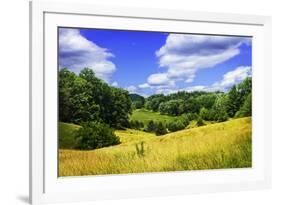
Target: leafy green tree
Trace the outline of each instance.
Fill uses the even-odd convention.
[[[177,100],[171,100],[164,102],[162,102],[159,106],[159,110],[161,114],[166,114],[174,116],[177,116],[183,113],[183,107],[184,101],[179,99]]]
[[[189,125],[189,122],[197,119],[198,118],[198,114],[194,113],[186,113],[182,115],[183,119],[187,121]]]
[[[193,97],[189,98],[185,103],[184,110],[185,113],[199,113],[200,108],[200,104],[197,98]]]
[[[109,125],[102,123],[93,121],[91,122],[82,123],[82,128],[80,128],[77,132],[77,140],[78,138],[77,148],[83,150],[87,150],[96,149],[109,146],[120,144],[120,140],[119,137],[114,134],[114,130],[113,129],[109,127]]]
[[[140,95],[136,94],[129,94],[130,97],[132,102],[133,109],[140,109],[144,107],[145,102],[145,98]]]
[[[145,107],[146,109],[151,110],[155,112],[159,111],[159,105],[166,100],[165,96],[162,94],[158,94],[150,96],[146,99]]]
[[[202,118],[199,116],[197,120],[197,124],[198,128],[200,126],[206,125],[205,124]]]
[[[104,100],[103,103],[105,110],[103,110],[103,118],[105,123],[107,123],[116,128],[121,128],[121,129],[129,126],[129,115],[131,114],[132,110],[132,106],[128,91],[118,88],[113,87],[110,89],[110,93],[107,99]]]
[[[68,99],[71,97],[73,84],[76,77],[76,75],[65,68],[60,70],[58,80],[59,78],[59,120],[62,121],[66,122],[70,121],[71,117],[72,105],[69,101]]]
[[[166,134],[167,132],[167,130],[165,126],[162,122],[158,122],[160,123],[157,123],[155,129],[155,133],[157,136]]]
[[[209,120],[210,119],[209,115],[209,111],[204,107],[203,106],[200,110],[199,116],[203,119],[205,120]]]
[[[154,132],[155,130],[155,126],[156,128],[154,121],[152,120],[150,120],[147,125],[146,131],[149,132]]]
[[[217,96],[217,94],[215,93],[205,93],[207,94],[203,94],[197,97],[196,99],[200,105],[200,108],[204,107],[204,108],[208,109],[208,110],[212,108],[216,100]]]
[[[169,125],[167,127],[170,132],[174,132],[176,131],[185,129],[186,125],[184,124],[182,120],[175,120],[177,121],[173,121],[167,124]]]
[[[252,78],[250,77],[246,77],[248,78],[245,78],[242,82],[238,84],[237,89],[241,97],[241,105],[242,105],[246,98],[252,91]]]
[[[238,112],[237,112],[235,117],[243,117],[252,116],[252,95],[251,93],[249,94],[248,95],[245,100],[244,103]]]
[[[228,93],[227,97],[228,97],[226,105],[228,115],[230,116],[228,117],[234,117],[234,116],[239,109],[241,105],[241,94],[239,93],[236,85],[234,85],[230,90]]]
[[[79,124],[83,122],[92,121],[100,121],[106,123],[115,128],[124,128],[129,126],[129,116],[132,110],[132,103],[128,91],[118,88],[112,87],[96,77],[92,69],[85,68],[77,75],[65,69],[60,70],[59,75],[59,120],[65,122],[71,122]]]
[[[213,107],[214,119],[219,122],[222,122],[227,120],[228,118],[227,109],[226,104],[227,106],[227,96],[224,94],[223,94],[219,96],[216,101]]]

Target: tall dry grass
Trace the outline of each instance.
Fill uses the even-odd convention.
[[[59,176],[72,176],[91,175],[114,174],[153,172],[193,170],[212,169],[252,167],[252,139],[251,118],[242,118],[220,123],[212,124],[197,128],[188,129],[164,135],[159,137],[149,133],[134,130],[116,131],[122,142],[120,145],[89,151],[67,150],[59,149]]]

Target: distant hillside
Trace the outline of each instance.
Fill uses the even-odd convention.
[[[143,108],[145,103],[145,98],[143,96],[136,94],[129,94],[130,98],[131,98],[132,102],[133,109],[136,109]]]
[[[138,101],[144,102],[145,100],[146,99],[142,96],[137,94],[129,94],[130,97],[133,102]]]

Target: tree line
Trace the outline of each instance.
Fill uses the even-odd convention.
[[[128,127],[129,123],[129,116],[132,111],[132,103],[128,91],[123,89],[109,86],[109,85],[95,76],[93,70],[85,68],[77,75],[65,68],[59,71],[59,120],[63,122],[68,122],[77,124],[81,124],[83,122],[98,121],[107,124],[111,127],[118,129]]]
[[[200,117],[204,120],[209,121],[216,121],[220,122],[225,121],[229,118],[238,117],[244,117],[252,115],[251,105],[252,95],[252,80],[250,76],[238,84],[233,86],[227,93],[219,92],[205,92],[201,91],[189,92],[182,91],[172,94],[168,95],[158,94],[152,95],[145,99],[145,102],[141,104],[141,103],[134,102],[134,104],[138,104],[140,108],[144,108],[156,112],[172,116],[176,116],[189,115],[188,119],[192,118],[196,119],[196,118]]]
[[[77,132],[78,146],[79,149],[92,149],[119,144],[120,140],[114,133],[114,129],[124,129],[128,128],[139,129],[149,132],[153,132],[157,135],[167,134],[167,130],[172,132],[186,128],[190,121],[196,120],[198,126],[204,125],[204,121],[215,121],[220,122],[225,121],[229,118],[251,116],[251,102],[252,78],[247,78],[239,84],[232,87],[227,93],[219,92],[188,92],[182,91],[168,95],[158,94],[152,95],[146,98],[137,94],[130,94],[127,90],[110,86],[107,83],[96,77],[92,69],[84,68],[78,75],[70,71],[66,68],[59,70],[59,121],[81,125],[81,129]],[[133,109],[138,109],[142,108],[167,115],[178,116],[182,118],[168,123],[150,121],[146,126],[141,122],[128,120]]]
[[[132,103],[128,91],[120,88],[111,87],[106,83],[95,76],[93,70],[86,68],[84,69],[77,75],[66,68],[59,70],[59,121],[63,122],[79,124],[81,127],[76,134],[77,144],[75,148],[83,150],[88,150],[115,145],[120,143],[120,138],[114,134],[114,129],[123,129],[129,126],[129,116],[132,111]]]

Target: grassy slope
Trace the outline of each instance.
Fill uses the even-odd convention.
[[[136,130],[116,131],[116,134],[121,138],[122,144],[114,146],[91,151],[64,150],[60,150],[59,161],[60,159],[59,176],[87,175],[111,174],[126,173],[187,170],[250,167],[251,167],[251,156],[252,151],[251,146],[251,118],[242,118],[220,123],[207,125],[202,127],[184,130],[157,137],[155,135]],[[140,146],[140,142],[144,142],[144,155],[137,154],[136,144]]]
[[[136,120],[141,121],[145,124],[146,124],[151,120],[158,122],[168,122],[173,121],[178,118],[181,118],[179,117],[175,117],[166,115],[162,115],[159,113],[150,111],[143,109],[136,109],[138,110],[134,110],[130,118],[132,120]]]
[[[59,125],[59,147],[62,148],[75,148],[76,143],[75,136],[75,132],[80,126],[74,124],[64,123],[60,122]]]

